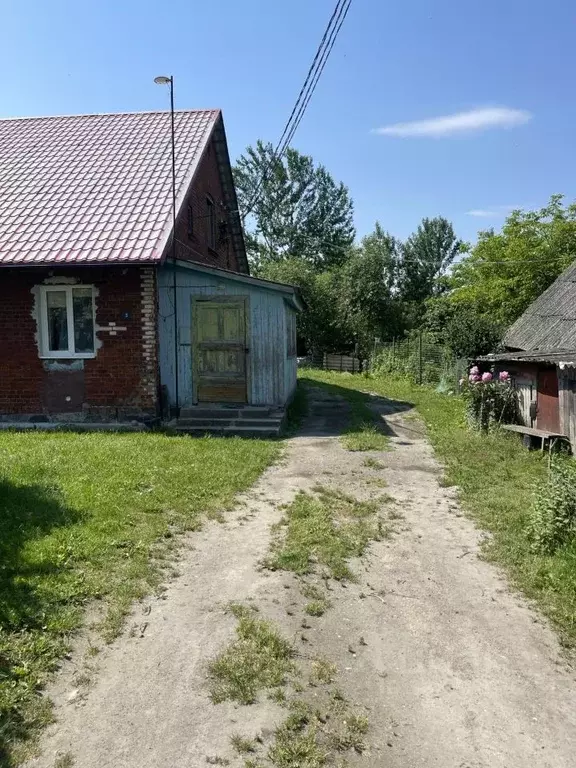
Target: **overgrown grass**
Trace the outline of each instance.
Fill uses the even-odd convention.
[[[256,748],[256,744],[254,740],[246,738],[240,734],[233,734],[230,740],[232,746],[238,754],[248,754],[254,752]]]
[[[211,698],[214,703],[231,700],[244,704],[250,704],[256,701],[259,691],[276,688],[285,684],[290,673],[294,671],[293,657],[294,653],[291,644],[280,635],[268,621],[256,618],[252,609],[245,606],[234,605],[230,608],[238,620],[236,631],[237,639],[224,650],[211,664],[209,670],[211,678]]]
[[[296,390],[287,411],[284,432],[287,436],[295,434],[302,424],[308,412],[308,403],[307,394],[305,388],[300,381],[298,381]]]
[[[426,423],[410,422],[416,436],[426,430],[438,456],[447,469],[444,485],[458,485],[461,505],[481,526],[493,534],[485,549],[487,557],[505,567],[513,583],[538,604],[555,625],[565,646],[576,646],[576,543],[566,545],[550,555],[533,552],[529,535],[529,516],[534,486],[546,478],[547,462],[538,452],[530,452],[523,448],[516,436],[505,433],[479,434],[466,430],[464,404],[460,398],[440,394],[430,388],[417,386],[404,379],[389,377],[363,377],[319,371],[306,371],[303,376],[311,382],[336,387],[337,394],[349,390],[369,390],[391,399],[413,403]]]
[[[381,431],[376,425],[365,422],[360,422],[355,426],[351,426],[349,430],[341,438],[342,445],[348,450],[358,452],[388,450],[390,443],[390,438]]]
[[[234,495],[254,482],[263,469],[279,454],[279,444],[271,441],[209,438],[193,439],[155,434],[130,434],[16,433],[2,432],[0,442],[0,764],[13,765],[24,755],[24,742],[33,736],[38,727],[50,721],[50,705],[36,693],[70,645],[71,634],[81,625],[85,604],[96,599],[102,608],[101,630],[107,640],[117,633],[131,602],[157,585],[176,533],[199,526],[203,514],[216,515],[231,505]]]
[[[275,732],[274,740],[267,753],[268,760],[277,768],[319,768],[326,764],[333,765],[337,755],[352,749],[360,754],[365,748],[365,736],[369,729],[368,719],[363,715],[351,709],[343,697],[333,697],[331,703],[324,712],[301,700],[293,701],[290,707],[290,713],[285,721]],[[338,765],[347,765],[347,762],[342,762]]]
[[[376,501],[362,502],[333,490],[318,487],[315,494],[300,492],[287,508],[272,548],[272,553],[267,563],[270,568],[292,571],[299,574],[309,574],[317,563],[325,567],[334,579],[352,579],[353,575],[347,562],[349,558],[362,555],[370,541],[381,536]]]
[[[384,433],[380,427],[381,423],[374,411],[370,406],[370,396],[354,388],[346,388],[338,391],[339,395],[347,400],[350,407],[349,424],[340,439],[341,444],[349,451],[379,451],[390,450],[390,437]],[[329,377],[331,373],[306,369],[302,369],[299,373],[299,382],[301,388],[303,383],[309,382],[318,385],[330,383],[329,379],[325,381],[316,373],[327,373]]]

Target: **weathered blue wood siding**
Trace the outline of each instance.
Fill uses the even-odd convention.
[[[286,313],[292,310],[286,305],[285,295],[280,291],[244,282],[238,282],[221,274],[209,274],[180,266],[176,267],[179,356],[178,388],[180,407],[193,405],[192,358],[192,297],[200,295],[242,296],[248,299],[248,323],[247,328],[249,353],[247,357],[248,379],[248,403],[255,405],[284,405],[291,395],[296,383],[296,358],[287,358]],[[173,283],[173,265],[166,265],[159,270],[158,281],[159,337],[159,350],[161,383],[167,386],[171,404],[175,402]]]

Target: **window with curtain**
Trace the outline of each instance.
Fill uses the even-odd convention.
[[[40,323],[41,353],[43,357],[93,357],[95,349],[94,298],[92,286],[69,286],[41,286],[40,301]]]

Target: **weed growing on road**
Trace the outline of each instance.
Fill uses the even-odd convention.
[[[240,734],[232,734],[230,741],[234,749],[240,754],[247,754],[252,753],[256,750],[256,745],[254,741],[245,737]]]
[[[576,646],[576,541],[561,547],[552,554],[535,552],[529,535],[531,507],[534,485],[546,481],[547,465],[538,452],[530,452],[522,448],[515,436],[498,432],[486,435],[470,432],[466,427],[465,405],[461,398],[444,395],[426,387],[420,387],[405,379],[385,376],[368,378],[322,371],[305,370],[301,376],[312,384],[329,387],[340,395],[349,389],[355,392],[366,388],[386,398],[414,405],[422,418],[414,420],[411,427],[418,436],[423,436],[425,428],[437,455],[445,466],[444,487],[458,486],[460,504],[480,525],[492,533],[484,551],[491,560],[505,566],[515,585],[536,602],[560,632],[562,642],[568,646]]]
[[[378,450],[381,451],[388,450],[390,446],[390,439],[376,426],[370,423],[362,422],[349,431],[341,437],[341,443],[347,450],[355,452],[374,451]]]
[[[318,617],[322,616],[325,612],[327,608],[327,602],[320,600],[315,600],[307,603],[304,609],[307,614],[311,616]]]
[[[270,622],[255,618],[251,608],[234,604],[232,611],[238,620],[236,631],[237,639],[231,644],[211,663],[209,670],[212,681],[211,696],[213,703],[219,703],[229,699],[244,704],[254,703],[260,690],[279,687],[286,683],[288,677],[295,669],[292,659],[294,654],[292,646],[274,628]]]
[[[325,566],[334,579],[352,579],[353,575],[347,562],[349,558],[362,555],[370,541],[380,536],[376,502],[359,501],[342,493],[321,487],[317,487],[314,494],[300,492],[286,510],[286,514],[278,529],[271,556],[267,562],[268,568],[288,570],[301,574],[311,573],[316,562]]]
[[[379,460],[373,457],[365,457],[362,463],[364,467],[377,470],[385,469],[385,465]],[[384,484],[387,482],[383,480]]]
[[[366,716],[348,712],[335,730],[330,731],[330,741],[334,749],[341,751],[352,749],[359,753],[363,752],[365,748],[365,742],[364,737],[367,733],[369,729],[369,723]]]
[[[335,664],[324,658],[319,657],[313,662],[312,666],[311,679],[313,683],[326,684],[332,683],[335,678],[337,671],[337,667]]]
[[[57,757],[54,764],[54,768],[73,768],[75,761],[73,756],[70,752]]]
[[[302,701],[292,702],[290,714],[282,726],[276,730],[274,741],[268,752],[268,757],[276,768],[294,768],[294,766],[304,766],[308,768],[320,768],[325,762],[329,753],[319,743],[319,724],[310,706]]]
[[[206,438],[192,439],[152,433],[123,434],[101,433],[4,433],[0,434],[0,708],[0,753],[7,766],[25,757],[26,743],[51,717],[48,701],[37,693],[69,647],[71,634],[82,624],[84,605],[98,599],[105,617],[101,628],[106,640],[117,635],[131,603],[158,585],[178,532],[198,528],[205,513],[214,513],[230,506],[236,493],[248,487],[277,455],[281,447],[274,441]]]

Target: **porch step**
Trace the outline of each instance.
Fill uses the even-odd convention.
[[[285,414],[283,409],[275,407],[209,404],[182,409],[179,418],[172,421],[165,425],[176,432],[200,435],[208,434],[219,435],[239,435],[247,437],[276,437],[280,434]]]
[[[182,408],[180,412],[180,419],[196,418],[215,419],[226,418],[230,419],[245,418],[254,418],[267,417],[271,415],[276,415],[283,416],[283,411],[274,407],[262,406],[238,406],[212,405],[200,406],[201,405],[188,408]]]
[[[203,436],[207,434],[215,436],[222,436],[261,437],[261,438],[278,437],[280,432],[280,427],[258,426],[241,426],[235,425],[202,427],[200,426],[185,426],[168,424],[167,426],[173,431],[182,434],[186,434],[199,436]]]
[[[230,427],[261,427],[280,428],[282,422],[282,418],[269,418],[251,419],[247,418],[181,418],[177,420],[178,426],[183,427],[193,427],[202,428],[213,427],[217,428]]]

